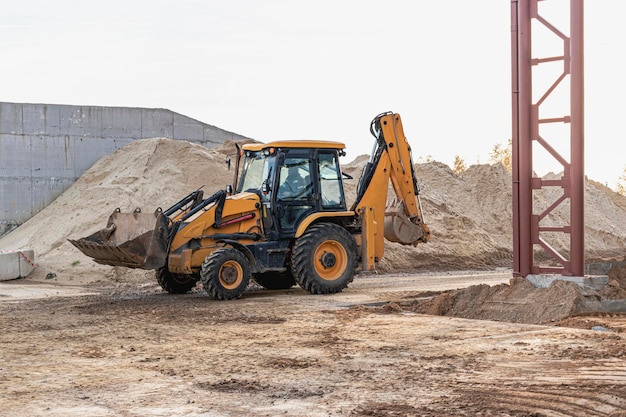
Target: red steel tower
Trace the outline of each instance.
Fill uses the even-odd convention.
[[[570,10],[562,10],[558,17],[569,15],[569,34],[542,14],[544,8],[551,0],[511,0],[512,82],[512,113],[513,119],[512,138],[513,224],[514,276],[549,273],[567,276],[584,276],[584,171],[583,12],[583,0],[571,0],[550,5],[568,5]],[[534,170],[535,157],[540,152],[546,155],[562,168],[561,177],[548,179],[537,176]],[[568,152],[563,152],[559,138],[551,136],[555,124],[569,126]],[[539,34],[542,42],[555,40],[559,50],[555,56],[535,57],[533,51],[542,49]],[[547,207],[539,207],[536,202],[536,194],[548,190],[559,190],[558,195]],[[564,107],[562,113],[556,113],[550,99],[560,91],[561,95],[566,90]],[[569,224],[554,224],[554,218],[550,215],[558,208],[569,215]],[[557,251],[550,242],[556,238],[563,242],[562,234],[566,235],[570,250]],[[554,75],[542,73],[544,67],[557,64],[559,69]],[[545,89],[540,88],[538,79],[548,80]]]

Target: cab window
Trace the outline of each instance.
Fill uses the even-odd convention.
[[[312,195],[312,186],[310,174],[309,158],[299,158],[287,157],[284,164],[280,169],[279,178],[279,185],[277,194],[277,198],[282,201],[309,200]]]
[[[345,207],[345,202],[341,180],[341,173],[339,164],[335,153],[320,153],[318,157],[318,175],[320,184],[321,200],[322,208],[336,209]]]

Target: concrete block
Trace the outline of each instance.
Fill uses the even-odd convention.
[[[227,132],[217,127],[210,125],[204,125],[203,132],[203,141],[208,142],[223,143],[224,141],[229,139],[234,140],[241,139],[241,137],[236,137],[240,135],[237,135],[230,132]]]
[[[0,281],[12,280],[15,279],[28,276],[35,268],[34,259],[34,250],[23,250],[21,251],[0,251]]]
[[[48,178],[49,177],[67,177],[73,175],[74,159],[73,141],[69,137],[55,136],[31,136],[32,150],[26,150],[26,152],[30,152],[32,156],[32,160],[33,176]]]
[[[142,119],[142,129],[141,138],[156,138],[158,137],[173,138],[175,128],[173,122],[173,117],[172,112],[164,109],[142,109],[141,115]]]
[[[173,113],[173,139],[184,140],[194,142],[199,142],[204,140],[204,125],[196,120],[176,113]]]
[[[583,277],[542,274],[531,274],[525,277],[530,282],[537,288],[547,288],[556,280],[561,280],[575,283],[585,289],[600,290],[608,284],[608,276],[604,275],[587,275]]]
[[[45,135],[52,136],[62,136],[65,134],[65,130],[61,124],[61,115],[60,106],[56,105],[43,105],[43,112],[45,119]]]
[[[102,108],[102,137],[109,138],[128,138],[135,139],[142,138],[142,110],[139,108],[106,108]]]
[[[73,138],[74,160],[74,170],[73,175],[75,178],[79,178],[83,172],[90,168],[97,160],[104,156],[112,154],[118,147],[114,138]]]
[[[31,176],[31,140],[29,136],[19,135],[6,135],[0,134],[0,177],[10,177]]]
[[[0,209],[0,220],[14,221],[18,223],[23,223],[33,215],[31,202],[32,198],[32,184],[31,179],[26,177],[8,178],[4,178],[0,177],[0,201],[2,205]]]
[[[23,124],[23,133],[26,135],[40,135],[46,133],[46,118],[45,107],[40,104],[22,104]]]
[[[102,121],[100,112],[96,108],[89,106],[58,106],[59,112],[59,122],[61,134],[70,136],[81,137],[100,137],[102,130]]]
[[[23,113],[21,104],[0,102],[0,134],[13,134],[18,135],[23,134]]]

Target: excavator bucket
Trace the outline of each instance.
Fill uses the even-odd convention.
[[[415,222],[406,215],[406,210],[402,201],[394,201],[387,204],[385,211],[384,228],[384,236],[387,240],[407,245],[411,244],[416,245],[421,242],[427,242],[430,238],[430,229],[420,221]]]
[[[95,262],[106,265],[145,269],[156,269],[165,265],[167,256],[169,227],[169,218],[159,209],[153,213],[141,213],[141,209],[137,209],[132,213],[122,213],[118,207],[108,219],[107,227],[91,235],[81,239],[69,241],[83,253],[92,258]]]

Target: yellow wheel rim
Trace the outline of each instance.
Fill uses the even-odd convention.
[[[348,261],[348,258],[346,250],[342,244],[334,240],[328,240],[321,243],[315,250],[313,261],[315,271],[322,279],[330,281],[338,279],[346,269]]]
[[[243,279],[243,268],[237,261],[229,260],[223,264],[220,268],[219,272],[219,276],[220,284],[226,289],[231,290],[236,288],[242,283]]]

